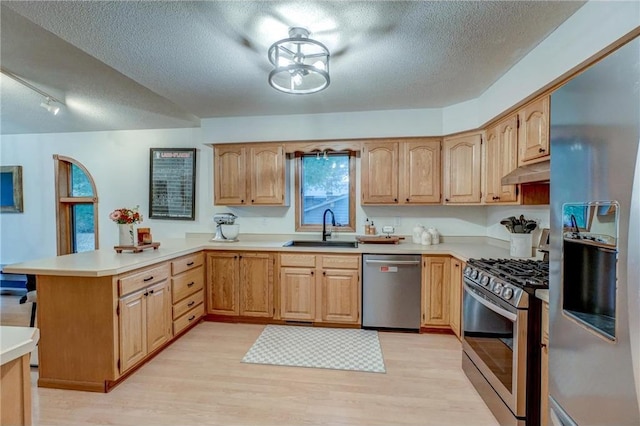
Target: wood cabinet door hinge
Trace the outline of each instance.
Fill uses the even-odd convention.
[[[518,115],[517,117],[517,129],[519,129],[520,125],[520,119]]]
[[[121,362],[119,358],[117,361],[117,369],[120,370],[121,364]]]
[[[519,195],[520,189],[519,185],[516,185],[515,192],[516,198]]]
[[[119,304],[116,308],[116,316],[119,316],[120,312],[120,309]]]

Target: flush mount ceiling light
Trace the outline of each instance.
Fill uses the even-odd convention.
[[[329,50],[321,43],[309,38],[309,31],[299,27],[292,27],[289,31],[289,38],[278,41],[269,48],[268,55],[270,62],[276,67],[269,73],[269,83],[274,89],[291,94],[309,94],[318,92],[326,88],[330,84],[329,69]]]
[[[37,93],[45,98],[43,102],[40,103],[40,106],[44,108],[53,115],[57,115],[60,110],[60,106],[65,104],[51,95],[36,87],[4,68],[0,68],[0,72],[26,87]]]

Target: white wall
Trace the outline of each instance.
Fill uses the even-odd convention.
[[[442,109],[426,109],[270,117],[247,117],[202,119],[202,129],[187,129],[2,136],[0,147],[0,164],[23,166],[24,214],[0,214],[0,263],[10,263],[55,255],[55,206],[53,182],[53,153],[68,156],[79,161],[89,169],[98,186],[100,246],[107,249],[116,243],[116,227],[107,217],[113,208],[140,205],[143,215],[148,215],[149,147],[198,147],[196,222],[145,220],[157,239],[182,236],[187,232],[213,232],[212,213],[219,211],[232,211],[239,215],[243,232],[293,232],[293,208],[226,208],[212,206],[212,152],[207,143],[404,136],[436,136],[475,128],[512,106],[640,25],[640,2],[606,2],[590,1],[477,99]],[[357,207],[357,223],[360,227],[367,216],[379,226],[390,224],[397,226],[397,233],[408,234],[416,223],[437,227],[445,235],[485,235],[506,240],[509,236],[499,222],[504,217],[523,214],[539,220],[542,226],[549,225],[548,207],[461,207],[432,206],[428,207]]]

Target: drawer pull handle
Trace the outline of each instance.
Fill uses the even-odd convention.
[[[144,278],[143,281],[146,282],[153,280],[153,278],[155,277],[151,276],[147,278]]]
[[[192,262],[187,263],[187,266],[191,266],[194,265],[195,262],[192,261]]]
[[[193,282],[191,282],[188,284],[186,285],[189,287],[191,287],[196,283],[192,281]]]
[[[188,318],[189,323],[190,322],[196,318],[195,314],[194,316],[193,314],[192,316]]]
[[[149,291],[150,294],[153,294],[154,292],[153,288],[152,290]]]
[[[191,301],[186,305],[189,307],[193,306],[195,303],[195,301]]]

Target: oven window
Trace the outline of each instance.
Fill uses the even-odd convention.
[[[464,339],[481,359],[485,365],[505,387],[509,392],[513,392],[512,385],[513,381],[514,333],[515,323],[494,312],[475,300],[465,291],[464,297],[463,324]]]

